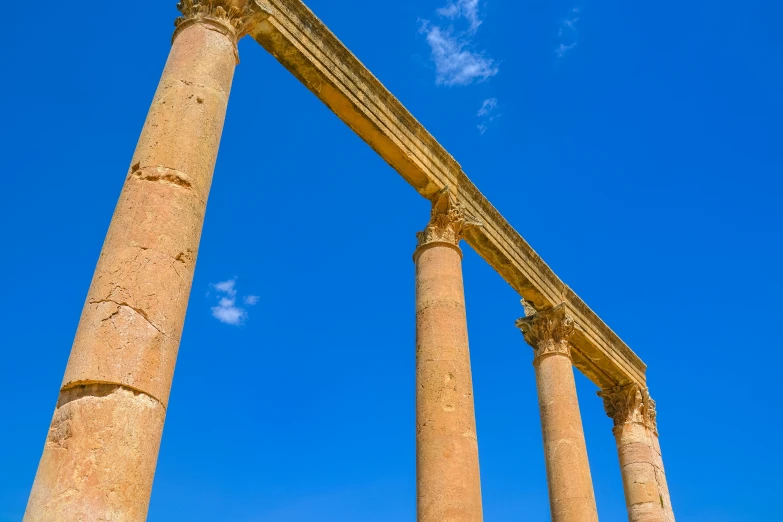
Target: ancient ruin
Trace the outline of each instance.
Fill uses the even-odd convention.
[[[416,264],[418,521],[423,522],[482,521],[479,463],[459,241],[465,239],[524,299],[525,317],[516,322],[533,351],[543,432],[552,519],[557,522],[598,521],[573,372],[574,366],[600,387],[607,414],[613,419],[630,521],[634,522],[674,522],[658,440],[655,405],[646,388],[645,364],[564,284],[470,181],[457,162],[412,116],[300,0],[181,0],[171,51],[140,138],[90,286],[47,439],[24,518],[26,522],[96,520],[138,522],[146,518],[175,363],[180,342],[211,182],[238,55],[237,40],[249,35],[274,56],[433,205],[430,221],[419,235],[414,258]]]

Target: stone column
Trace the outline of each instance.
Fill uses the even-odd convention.
[[[183,0],[177,5],[183,16],[177,20],[171,51],[146,121],[107,234],[78,327],[56,408],[24,517],[25,522],[95,520],[140,522],[146,519],[169,393],[196,261],[204,216],[237,58],[237,42],[260,9],[246,0]]]
[[[524,303],[528,315],[517,322],[526,340],[534,349],[534,359],[546,463],[546,467],[552,522],[597,522],[598,518],[572,365],[570,338],[574,330],[574,321],[566,312],[564,303],[549,309],[536,312],[528,303]]]
[[[437,194],[433,201],[431,220],[425,230],[418,234],[418,247],[415,253],[416,280],[417,462],[417,505],[419,522],[481,522],[482,508],[477,437],[461,263],[463,254],[458,246],[465,228],[479,224],[465,213],[447,189]]]
[[[636,384],[630,384],[599,392],[599,396],[603,398],[606,412],[614,421],[613,431],[616,439],[623,480],[626,501],[630,522],[675,522],[664,470],[657,429],[655,402],[651,399],[648,390]]]

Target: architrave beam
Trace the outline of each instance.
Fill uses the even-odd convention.
[[[554,306],[564,301],[577,324],[572,355],[575,366],[602,389],[634,383],[646,388],[645,364],[573,291],[562,282],[542,259],[481,193],[462,170],[460,165],[410,113],[300,0],[264,0],[262,7],[270,13],[252,28],[250,35],[307,87],[423,196],[428,199],[447,186],[466,209],[485,225],[469,229],[465,239],[521,296],[539,308]]]

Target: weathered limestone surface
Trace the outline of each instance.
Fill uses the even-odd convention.
[[[554,273],[476,188],[458,164],[408,112],[300,1],[288,0],[181,0],[172,49],[135,153],[89,291],[25,516],[25,522],[71,520],[133,522],[145,520],[211,182],[241,37],[250,33],[424,196],[433,200],[433,215],[415,253],[417,298],[417,439],[418,516],[419,522],[477,522],[482,520],[479,462],[459,244],[463,236],[526,300],[531,315],[518,322],[534,352],[553,522],[598,522],[573,373],[573,364],[602,388],[607,411],[613,418],[631,522],[674,522],[655,426],[654,403],[646,393],[644,364]]]
[[[454,159],[405,108],[300,0],[263,0],[270,13],[269,19],[254,26],[251,35],[374,149],[423,196],[430,199],[442,188],[449,187],[466,210],[485,224],[466,231],[464,239],[526,299],[540,309],[566,302],[572,315],[579,325],[572,338],[572,358],[575,366],[603,389],[634,382],[644,385],[646,367],[630,349],[571,289],[566,286],[478,190]]]
[[[474,224],[450,199],[447,191],[435,197],[431,221],[425,230],[419,234],[419,246],[414,257],[416,264],[416,306],[417,332],[416,355],[417,379],[417,501],[419,522],[481,522],[482,509],[478,449],[461,263],[462,255],[458,246],[463,229]]]
[[[616,439],[621,467],[626,501],[630,522],[675,522],[665,475],[658,436],[655,403],[650,397],[648,390],[635,385],[629,385],[599,392],[604,401],[606,412],[614,421],[613,431]]]
[[[566,314],[566,306],[560,305],[556,308],[537,312],[518,321],[517,325],[523,332],[526,340],[535,350],[534,362],[542,426],[552,522],[597,522],[598,518],[572,365],[570,339],[575,328],[573,318]],[[526,306],[526,313],[535,312],[531,306]]]
[[[54,416],[28,504],[24,521],[145,521],[164,420],[200,239],[205,211],[236,63],[236,42],[257,10],[235,0],[200,3],[183,0],[172,48],[130,167],[101,253],[73,345]]]
[[[161,403],[148,395],[116,385],[91,384],[70,388],[62,392],[48,436],[25,517],[25,521],[144,521],[146,517],[166,410]]]

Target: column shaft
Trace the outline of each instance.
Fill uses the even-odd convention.
[[[529,303],[524,302],[528,315],[517,322],[517,326],[522,330],[526,340],[535,350],[534,363],[539,401],[550,503],[552,522],[598,522],[598,517],[574,376],[570,340],[574,330],[574,320],[566,313],[564,305],[536,312]]]
[[[419,522],[480,522],[482,518],[482,506],[477,437],[461,263],[461,253],[455,243],[423,241],[416,253],[416,294],[417,448],[417,501]]]
[[[204,216],[236,62],[235,40],[230,35],[198,22],[183,27],[176,37],[129,170],[96,269],[75,338],[58,401],[24,518],[25,522],[86,520],[145,521],[173,373],[197,256]]]
[[[615,421],[614,433],[617,444],[629,520],[631,522],[675,522],[662,459],[657,430],[655,404],[649,396],[647,390],[633,384],[598,393],[604,399],[607,412]]]
[[[584,436],[571,359],[567,355],[553,354],[537,358],[535,367],[544,446],[551,512],[553,522],[589,522],[598,520],[586,445]]]

